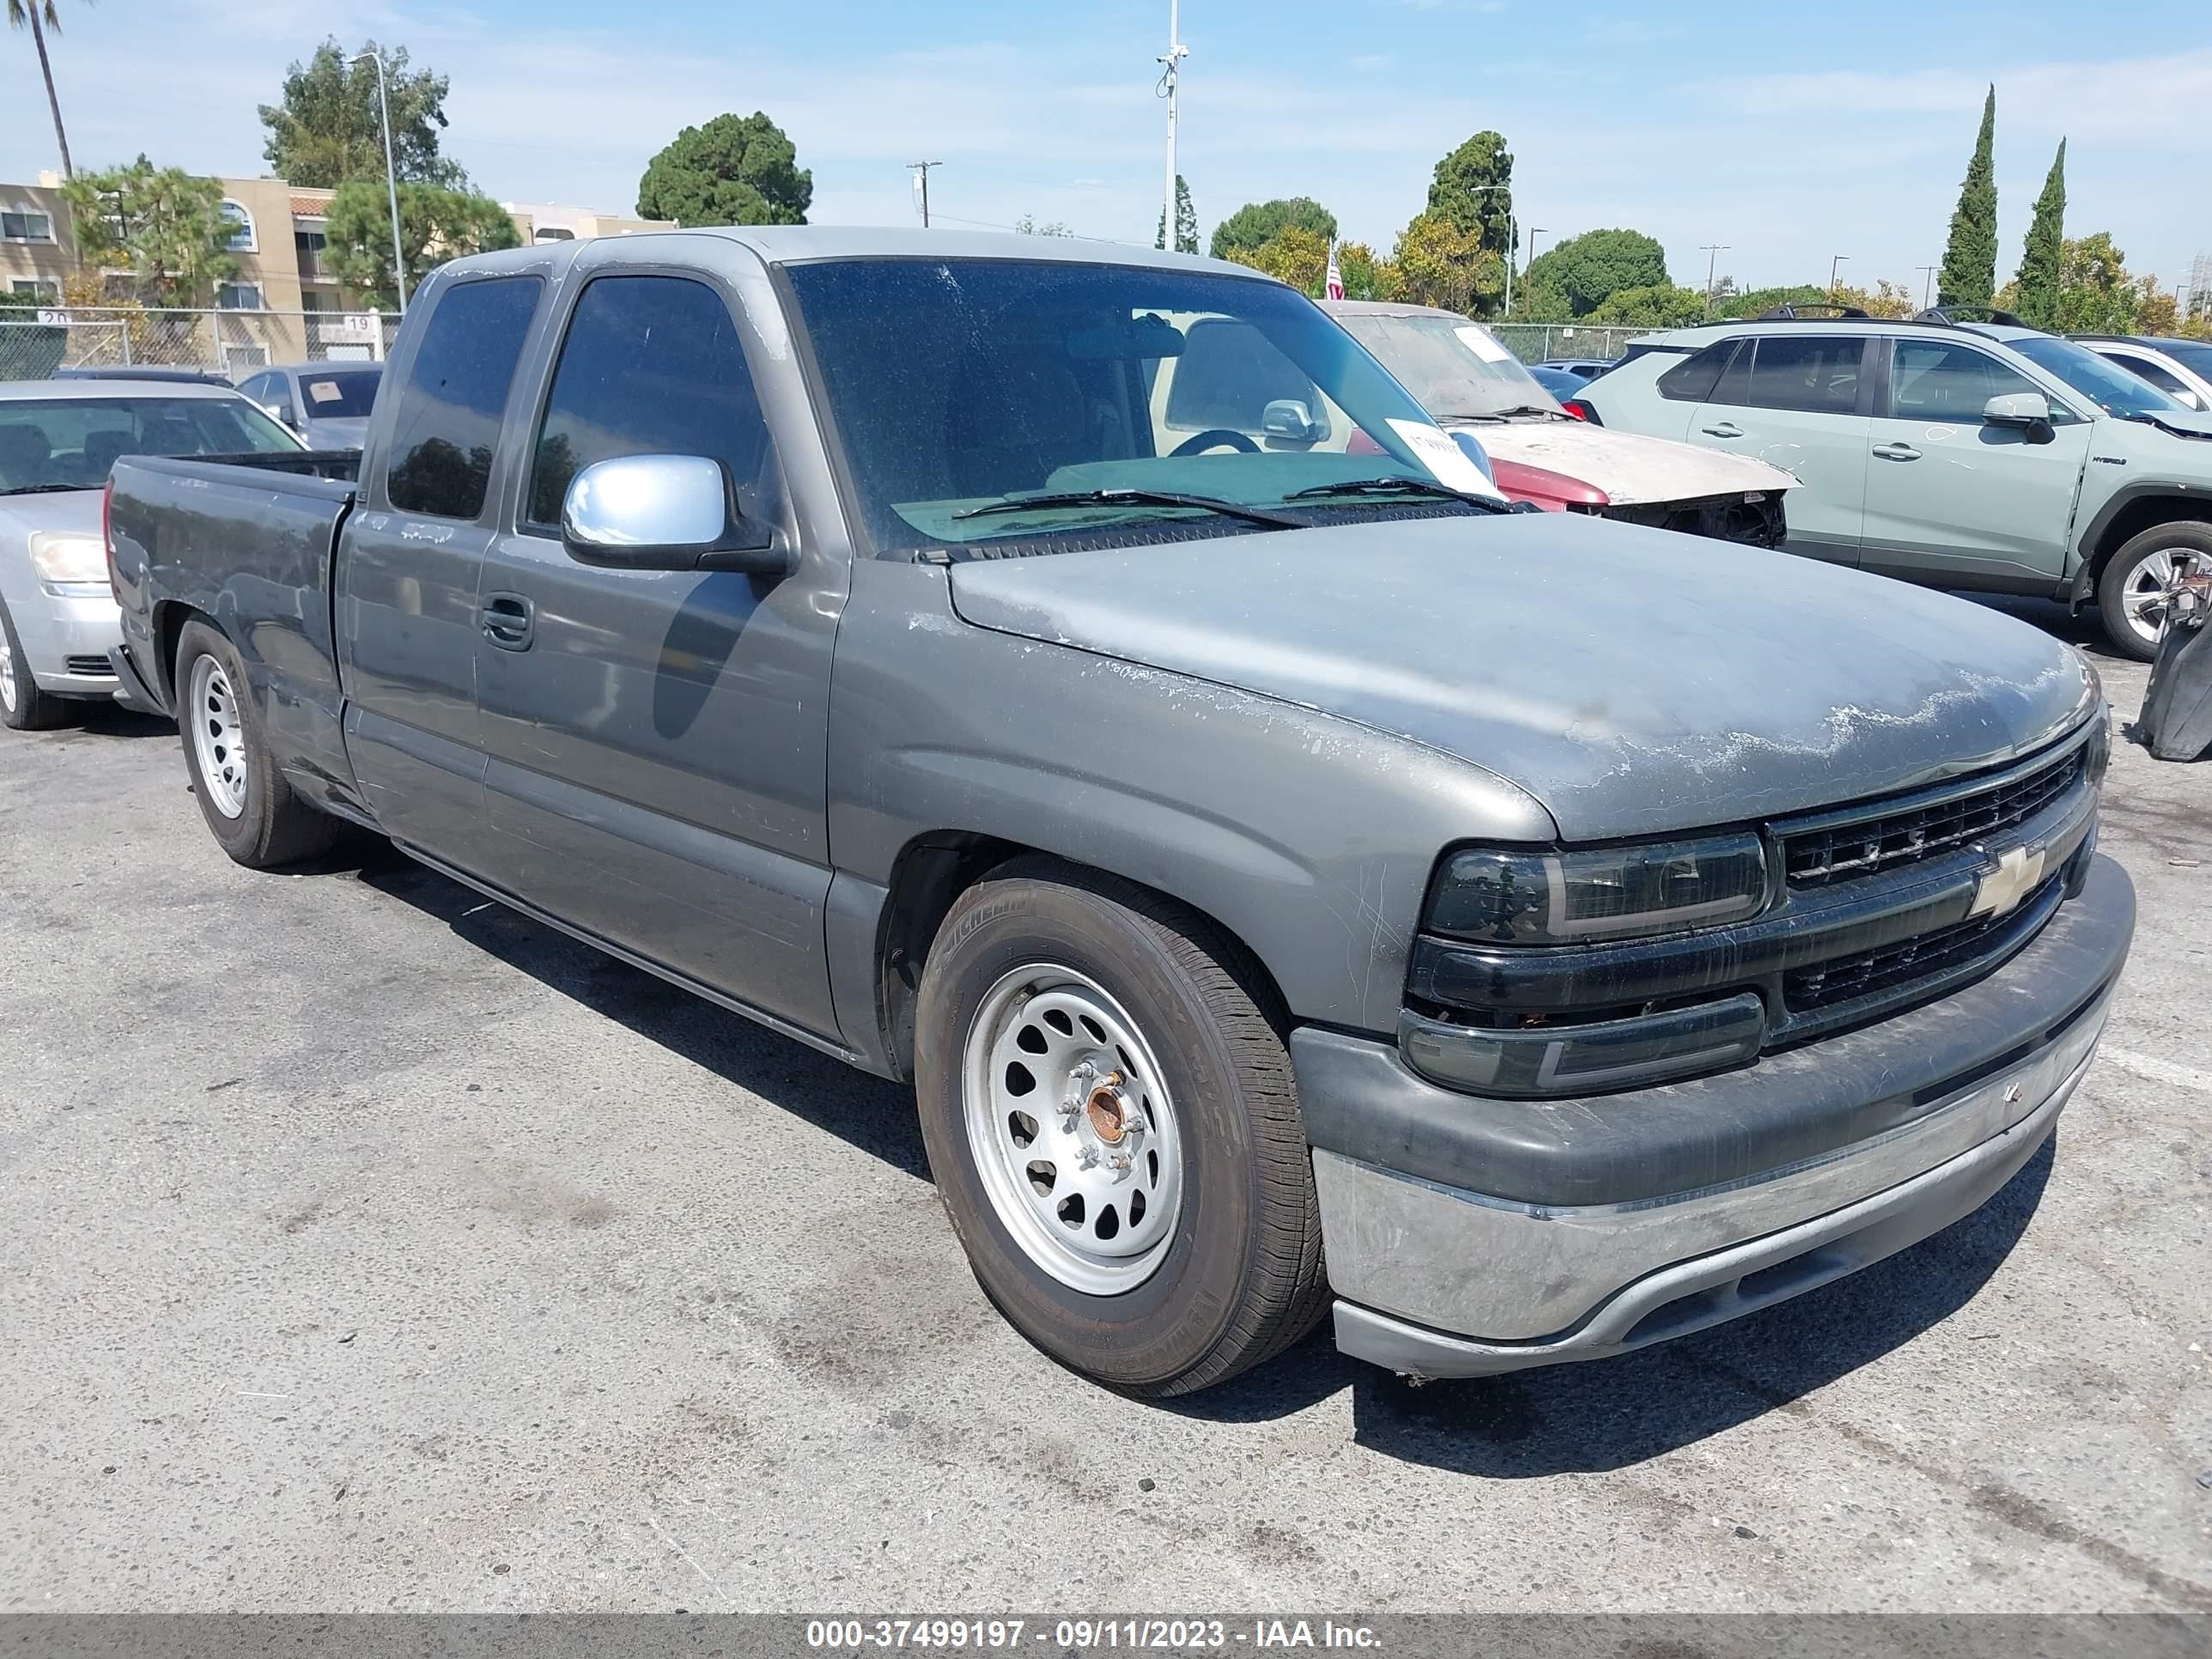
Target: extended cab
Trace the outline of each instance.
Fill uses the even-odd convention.
[[[2094,849],[2108,715],[2079,653],[2010,617],[1856,574],[1632,526],[1510,510],[1401,386],[1307,299],[1244,268],[1117,246],[955,234],[770,228],[656,234],[473,257],[438,271],[410,308],[353,479],[164,459],[118,465],[109,521],[126,674],[178,715],[203,817],[233,858],[259,868],[313,854],[348,819],[471,886],[794,1038],[915,1086],[935,1180],[980,1281],[1020,1331],[1071,1367],[1139,1395],[1201,1388],[1279,1351],[1333,1308],[1342,1348],[1413,1374],[1475,1373],[1620,1352],[1781,1300],[1907,1245],[1981,1204],[2043,1144],[2097,1043],[2133,927],[2128,878]]]

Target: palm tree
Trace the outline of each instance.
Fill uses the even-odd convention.
[[[7,19],[11,27],[20,28],[28,23],[40,59],[61,156],[64,179],[73,178],[73,170],[44,34],[45,28],[60,33],[60,21],[54,0],[6,0]]]

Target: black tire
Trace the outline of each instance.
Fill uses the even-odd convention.
[[[2144,636],[2127,620],[2126,593],[2147,559],[2161,551],[2187,550],[2196,554],[2203,564],[2212,567],[2212,524],[2197,521],[2179,521],[2154,526],[2130,539],[2114,553],[2100,574],[2096,590],[2100,624],[2115,649],[2124,655],[2146,663],[2156,658],[2158,641]]]
[[[1137,1396],[1171,1395],[1211,1386],[1273,1356],[1310,1332],[1328,1306],[1318,1206],[1291,1064],[1270,991],[1240,946],[1202,917],[1133,884],[1030,856],[1007,864],[958,898],[941,926],[927,959],[917,1007],[915,1072],[921,1126],[939,1194],[982,1289],[1012,1324],[1048,1356],[1099,1382]],[[1158,1060],[1181,1127],[1182,1199],[1175,1230],[1151,1276],[1119,1295],[1086,1295],[1043,1270],[1007,1229],[982,1182],[963,1107],[967,1036],[990,991],[1012,972],[1042,959],[1094,980],[1134,1018]]]
[[[174,700],[187,770],[204,817],[215,837],[234,860],[250,868],[266,869],[300,861],[328,851],[337,837],[338,821],[303,801],[271,763],[260,713],[250,693],[244,662],[230,642],[210,626],[196,621],[186,623],[179,635],[173,680]],[[194,724],[206,714],[191,705],[197,663],[210,657],[232,689],[244,739],[244,799],[235,817],[221,811],[201,764]]]
[[[4,605],[0,605],[0,638],[3,636],[12,669],[6,685],[13,687],[11,696],[5,686],[0,686],[0,723],[9,729],[21,731],[48,731],[69,723],[74,713],[70,701],[46,692],[37,685],[11,617]]]

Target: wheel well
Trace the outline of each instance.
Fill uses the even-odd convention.
[[[2115,552],[2137,535],[2157,525],[2182,521],[2212,522],[2212,501],[2182,496],[2148,495],[2127,503],[2101,533],[2093,556],[2087,586],[2092,593]]]
[[[175,705],[175,660],[182,628],[195,619],[214,626],[213,621],[187,604],[173,601],[160,605],[154,619],[153,631],[156,644],[157,660],[155,666],[160,683],[153,688],[168,700],[173,708]]]
[[[946,915],[964,892],[1009,862],[1025,856],[1059,856],[1022,843],[967,832],[934,831],[916,837],[902,849],[895,866],[879,927],[877,958],[878,1011],[887,1053],[902,1079],[912,1077],[915,1004],[930,950]],[[1147,886],[1147,890],[1201,916],[1232,945],[1242,960],[1227,964],[1246,980],[1254,1000],[1279,1020],[1286,1020],[1285,1005],[1270,972],[1241,938],[1215,918],[1170,894]],[[1061,860],[1073,869],[1096,868]]]

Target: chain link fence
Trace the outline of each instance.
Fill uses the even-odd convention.
[[[381,361],[398,325],[397,313],[238,310],[176,310],[115,307],[0,310],[0,381],[44,379],[62,368],[186,368],[238,379],[262,367],[307,361]]]
[[[1526,365],[1562,359],[1610,360],[1621,355],[1630,343],[1656,331],[1643,328],[1495,322],[1486,325],[1503,344]]]

